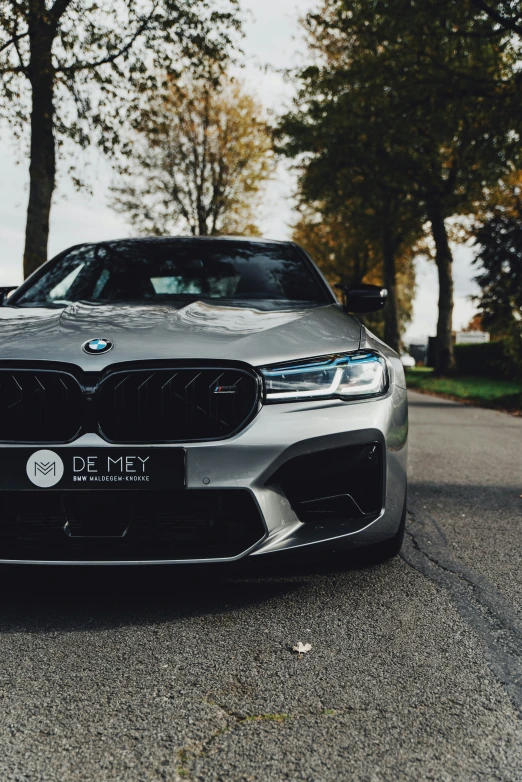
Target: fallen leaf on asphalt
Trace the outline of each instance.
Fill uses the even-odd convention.
[[[303,644],[301,641],[296,644],[298,645],[293,646],[293,651],[297,652],[300,659],[301,655],[301,654],[309,652],[312,648],[311,644],[309,643]]]

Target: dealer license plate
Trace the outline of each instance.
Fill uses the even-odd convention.
[[[185,488],[185,450],[181,448],[157,448],[73,447],[35,448],[0,448],[0,490],[35,490],[39,489],[58,490],[127,490],[131,489],[164,490],[177,490]]]

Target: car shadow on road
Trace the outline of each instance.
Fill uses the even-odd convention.
[[[19,632],[68,632],[101,630],[129,625],[144,625],[179,621],[191,617],[224,614],[285,597],[292,593],[308,590],[317,578],[368,568],[368,563],[358,554],[335,553],[306,561],[301,558],[285,557],[278,561],[249,560],[236,564],[204,566],[147,566],[65,567],[10,565],[0,566],[0,634]]]

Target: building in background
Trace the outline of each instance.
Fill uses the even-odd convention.
[[[472,330],[474,331],[462,331],[456,333],[455,344],[459,345],[466,344],[482,344],[490,342],[490,335],[488,332],[478,331]]]

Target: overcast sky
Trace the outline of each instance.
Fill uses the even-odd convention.
[[[277,112],[289,104],[293,88],[280,74],[264,67],[283,69],[296,64],[303,47],[297,18],[315,4],[309,0],[242,0],[242,7],[249,11],[243,47],[247,63],[241,75],[248,87],[257,93],[266,106]],[[132,232],[122,217],[111,211],[107,204],[107,191],[111,178],[110,166],[94,151],[88,151],[86,173],[94,194],[76,193],[67,180],[65,171],[60,175],[58,190],[53,206],[51,222],[50,256],[78,242],[128,236]],[[0,243],[1,248],[0,285],[16,284],[22,280],[21,264],[27,196],[28,160],[19,160],[16,146],[5,132],[0,140]],[[293,216],[292,209],[293,177],[283,165],[268,189],[266,202],[260,222],[265,236],[276,239],[289,238]],[[436,269],[433,263],[420,260],[418,264],[418,290],[414,306],[414,318],[407,334],[407,339],[418,340],[435,333],[437,310],[438,287]],[[460,328],[468,322],[474,311],[468,296],[477,290],[472,280],[474,271],[471,266],[472,252],[466,248],[457,248],[455,255],[455,305],[454,328]]]

